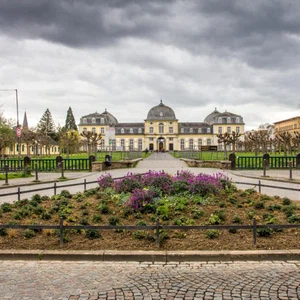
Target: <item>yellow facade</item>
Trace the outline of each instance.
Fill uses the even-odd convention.
[[[221,113],[216,110],[206,117],[204,122],[179,122],[172,108],[165,105],[161,102],[159,105],[152,107],[149,111],[146,119],[140,123],[119,123],[115,117],[106,111],[101,114],[97,112],[81,117],[78,127],[80,133],[84,131],[89,131],[102,134],[102,140],[97,150],[126,150],[130,149],[135,150],[166,151],[195,149],[196,150],[201,149],[201,146],[217,146],[219,150],[222,150],[222,145],[218,143],[217,135],[221,130],[222,133],[235,131],[242,134],[241,140],[243,140],[244,128],[243,117],[227,112]],[[106,131],[114,128],[115,134],[113,138],[107,138]],[[84,146],[82,150],[88,150]]]
[[[275,133],[288,132],[293,136],[295,131],[299,132],[300,130],[300,117],[298,116],[296,117],[295,117],[281,121],[279,121],[274,123]]]

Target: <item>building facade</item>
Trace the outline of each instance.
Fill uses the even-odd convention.
[[[222,145],[218,143],[217,134],[234,131],[242,134],[241,140],[243,140],[244,124],[242,116],[227,112],[219,113],[216,109],[204,119],[204,122],[179,122],[172,108],[166,105],[161,101],[158,105],[150,109],[144,122],[134,123],[119,123],[117,119],[106,110],[102,113],[94,113],[80,117],[79,132],[90,131],[102,135],[102,139],[99,146],[99,150],[105,150],[108,148],[111,150],[143,150],[147,149],[151,151],[168,151],[194,149],[196,150],[201,149],[201,146],[217,146],[219,150],[222,150]]]
[[[296,116],[298,117],[295,117],[280,121],[274,123],[275,134],[281,133],[284,132],[289,132],[293,137],[295,131],[299,132],[300,130],[300,116]]]

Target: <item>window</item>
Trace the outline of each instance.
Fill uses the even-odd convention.
[[[211,133],[211,129],[209,128],[207,128],[207,133]]]
[[[231,118],[229,117],[227,117],[227,123],[231,123]]]
[[[184,150],[184,139],[181,139],[180,142],[180,149],[183,150]]]
[[[121,139],[121,143],[120,144],[122,148],[123,150],[125,145],[125,140],[123,139]]]
[[[222,123],[222,118],[220,116],[218,119],[218,123]]]
[[[238,116],[236,119],[236,123],[240,123],[240,118]]]
[[[164,133],[164,127],[163,123],[160,123],[159,126],[159,132],[160,134]]]
[[[105,146],[105,142],[103,138],[100,142],[100,146],[102,150]]]
[[[133,131],[133,128],[130,128],[130,132],[132,135]]]
[[[227,132],[230,133],[231,133],[231,127],[227,127]]]
[[[101,118],[100,121],[101,124],[104,124],[104,118]]]
[[[211,139],[207,139],[207,145],[211,145]]]
[[[116,150],[116,141],[114,138],[112,141],[112,150]]]
[[[101,127],[100,131],[101,129],[100,133],[103,134],[104,134],[104,127]]]
[[[95,124],[96,123],[96,119],[94,118],[92,118],[92,123]]]
[[[198,128],[198,133],[202,133],[202,128]]]
[[[124,128],[121,128],[121,134],[124,134]]]
[[[173,134],[173,127],[169,127],[169,133],[172,134]]]
[[[190,128],[189,132],[192,133],[193,133],[193,128]]]
[[[184,128],[181,128],[181,133],[184,133]]]
[[[86,133],[87,133],[87,128],[83,128],[83,132]]]
[[[132,150],[133,150],[134,146],[134,141],[135,140],[131,139],[129,141],[129,149]]]
[[[193,139],[189,139],[189,149],[192,150],[193,149],[194,143]]]
[[[198,139],[198,150],[200,150],[202,145],[202,139]]]
[[[142,140],[143,139],[139,139],[138,142],[138,150],[142,150],[143,147]]]
[[[20,151],[24,152],[25,148],[23,143],[21,148],[23,149]]]
[[[87,118],[83,118],[83,123],[86,124],[87,122]]]
[[[236,127],[236,133],[239,133],[240,131],[240,127]]]
[[[149,133],[153,133],[153,127],[150,127],[149,129]]]
[[[95,134],[96,132],[96,128],[92,128],[92,133]]]
[[[143,133],[142,132],[142,128],[139,128],[138,131],[139,134]]]
[[[222,127],[218,127],[218,133],[220,133],[221,135],[222,131]]]

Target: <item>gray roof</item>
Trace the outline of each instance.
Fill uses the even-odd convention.
[[[116,118],[106,110],[101,114],[97,112],[83,116],[81,117],[79,126],[80,125],[90,125],[95,124],[100,125],[98,124],[109,125],[114,125],[118,124],[118,122]],[[84,124],[83,119],[86,119],[87,122],[85,123]],[[95,119],[95,123],[92,122],[92,119]],[[101,119],[104,119],[104,123],[101,122]]]
[[[234,114],[230,112],[225,111],[224,113],[218,112],[215,108],[215,111],[214,111],[205,118],[204,122],[210,124],[208,125],[218,124],[216,123],[225,124],[230,124],[234,123],[243,124],[243,119],[240,115]],[[222,117],[222,123],[218,122],[218,118]],[[230,117],[230,120],[228,121],[227,117]],[[238,119],[236,118],[239,118],[239,122],[235,121]]]
[[[147,120],[177,120],[174,112],[173,109],[163,104],[161,99],[161,101],[160,104],[150,109],[148,113],[146,121]]]

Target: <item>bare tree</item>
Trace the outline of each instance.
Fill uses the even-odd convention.
[[[281,141],[283,146],[284,151],[284,155],[286,156],[288,151],[291,155],[292,153],[292,136],[289,132],[285,131],[284,132],[278,133],[277,136]]]
[[[93,149],[96,157],[97,152],[97,148],[98,140],[99,142],[102,138],[102,135],[100,134],[94,133],[90,131],[85,131],[80,134],[84,139],[83,142],[84,145],[87,145],[88,152],[88,156],[92,155],[91,154],[91,150]]]

